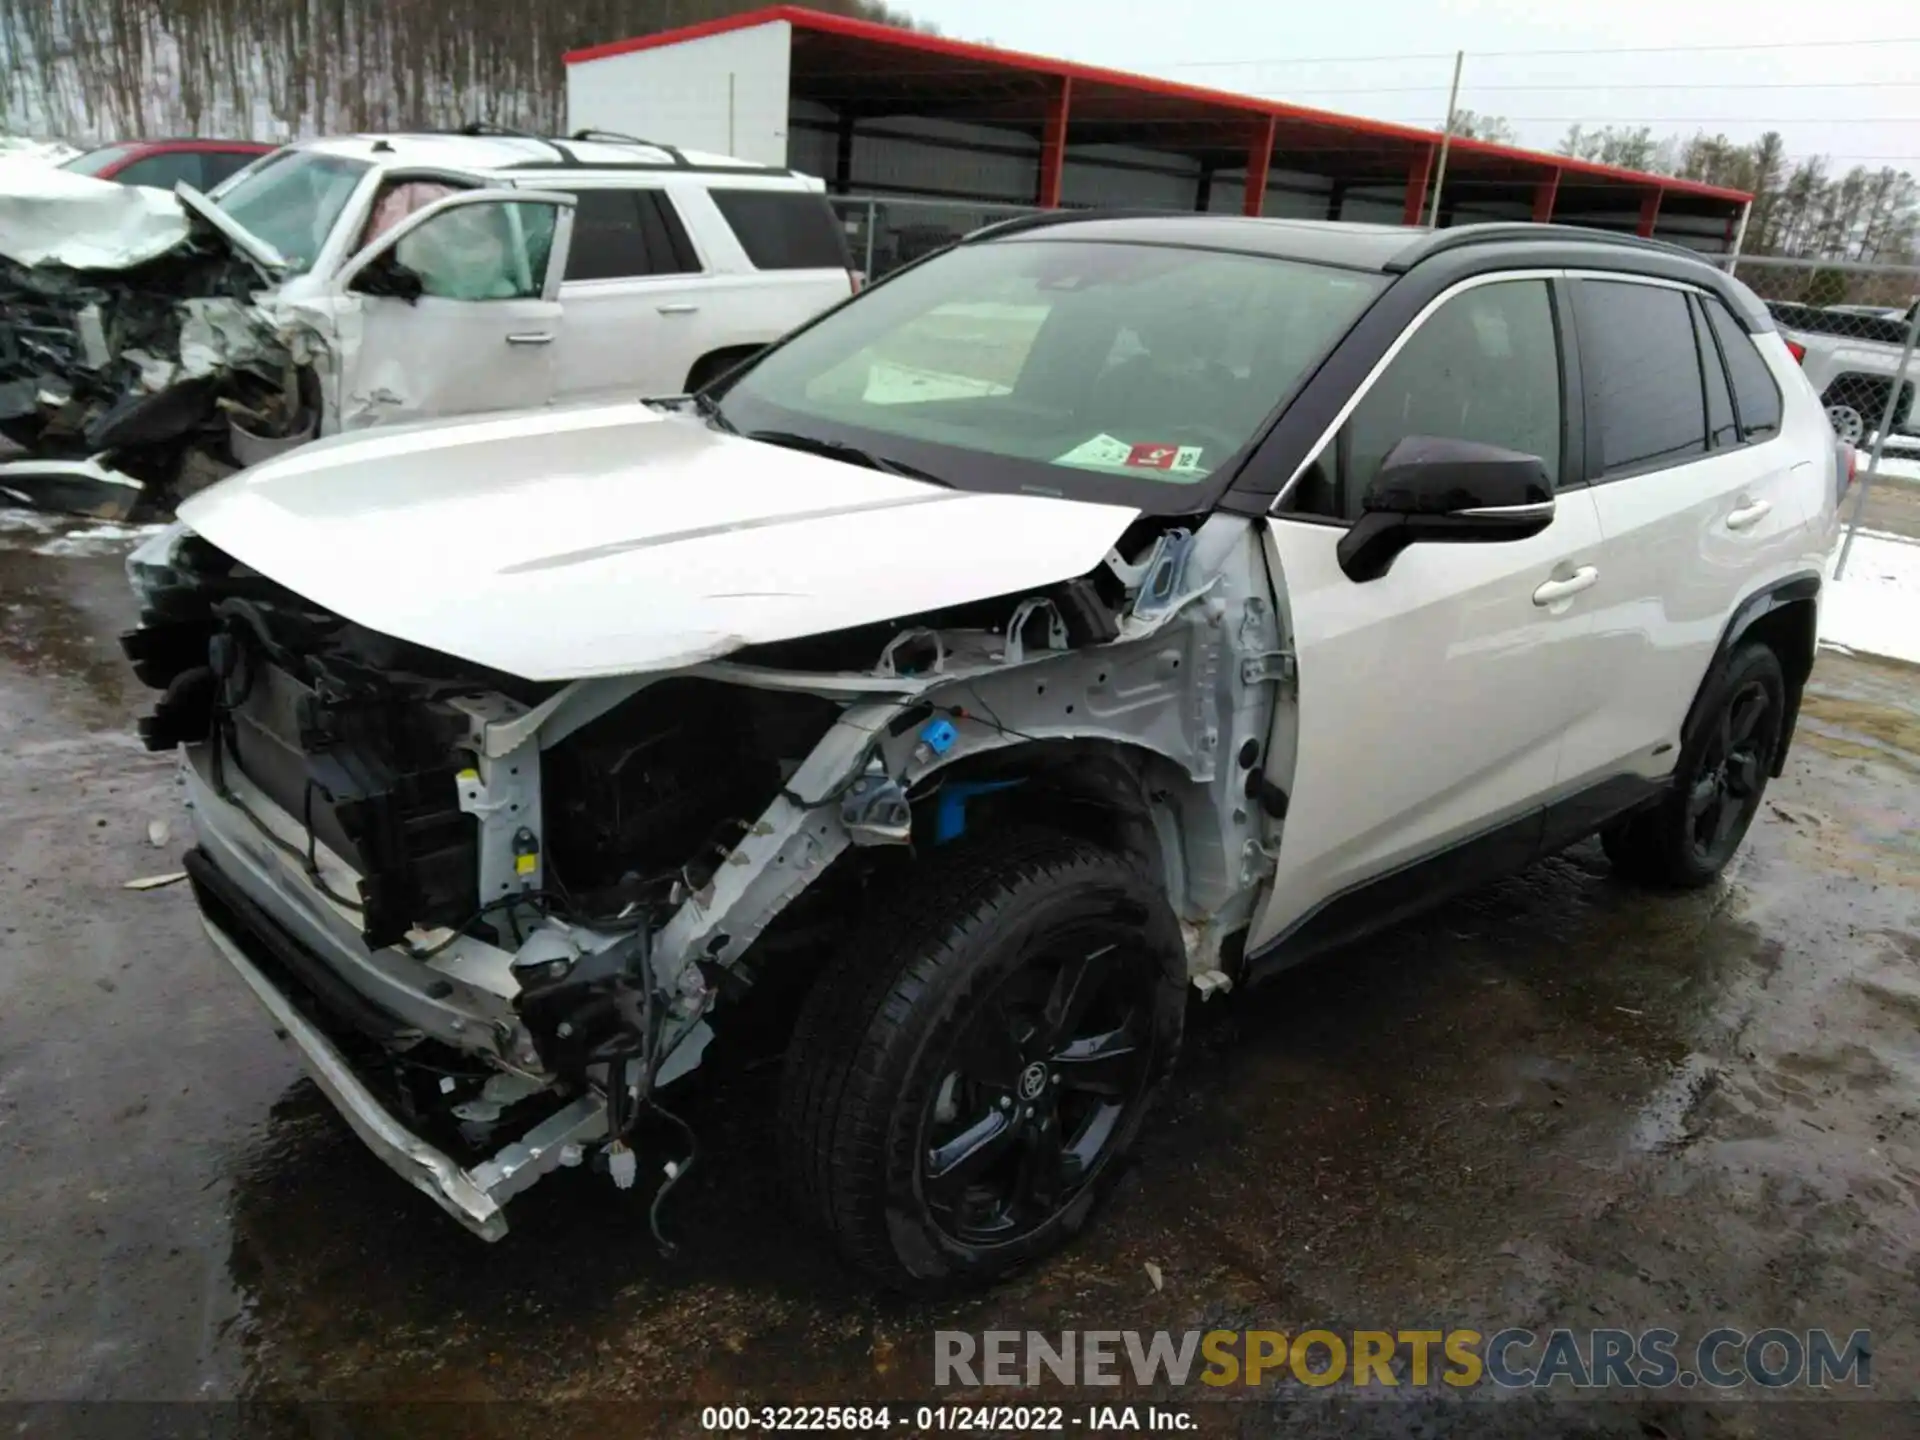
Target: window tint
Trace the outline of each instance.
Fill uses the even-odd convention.
[[[111,177],[118,183],[171,190],[180,180],[204,190],[202,156],[199,152],[176,151],[146,156],[126,166]]]
[[[577,197],[571,243],[565,276],[569,280],[591,280],[651,274],[651,267],[635,191],[626,190],[574,191]]]
[[[851,265],[841,230],[824,196],[814,192],[717,189],[709,192],[755,267],[764,270],[797,269],[850,269]]]
[[[1394,445],[1412,435],[1470,440],[1538,456],[1557,483],[1562,449],[1561,376],[1548,283],[1531,279],[1476,287],[1451,298],[1423,323],[1359,403],[1335,444],[1340,461],[1331,477],[1325,465],[1303,485],[1295,508],[1349,520],[1359,518],[1362,498]]]
[[[703,268],[673,201],[665,192],[647,192],[651,205],[651,215],[661,223],[666,243],[664,249],[650,236],[650,244],[658,255],[671,255],[671,264],[662,266],[675,272],[697,272]]]
[[[1725,360],[1732,383],[1740,421],[1746,438],[1754,442],[1779,433],[1782,416],[1782,400],[1778,386],[1749,336],[1717,298],[1706,297],[1703,304]]]
[[[551,203],[508,201],[463,205],[440,213],[397,241],[393,256],[420,278],[423,295],[446,299],[474,301],[539,297],[543,290],[555,225],[556,208]]]
[[[578,201],[565,279],[592,280],[686,272],[698,268],[676,217],[670,221],[663,197],[655,191],[629,189],[575,190]]]
[[[1708,430],[1710,447],[1717,449],[1738,446],[1741,442],[1738,427],[1735,419],[1727,375],[1722,365],[1718,347],[1707,329],[1699,298],[1695,296],[1690,306],[1696,331],[1696,340],[1705,376]]]
[[[1681,462],[1704,451],[1706,430],[1701,371],[1686,294],[1674,289],[1611,281],[1581,281],[1580,340],[1591,405],[1588,418],[1598,429],[1603,474]]]

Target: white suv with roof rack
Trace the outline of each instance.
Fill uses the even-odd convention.
[[[212,192],[179,191],[187,233],[222,242],[178,249],[200,267],[186,279],[178,263],[161,272],[181,321],[177,332],[133,335],[110,314],[100,332],[124,345],[127,367],[75,364],[72,386],[89,400],[86,426],[52,420],[11,437],[34,451],[140,477],[157,496],[190,493],[182,462],[195,446],[211,459],[207,479],[326,434],[380,424],[570,402],[671,395],[698,388],[855,289],[844,237],[817,177],[596,131],[550,139],[473,127],[460,132],[341,136],[296,142],[261,158]],[[184,396],[167,392],[195,374],[216,373],[183,432]],[[153,282],[132,255],[121,268],[129,291]],[[36,274],[89,267],[55,249]],[[101,391],[100,376],[137,374],[141,378]],[[191,337],[210,328],[214,344],[196,350]],[[174,242],[183,221],[168,210]],[[195,315],[220,317],[196,331]]]

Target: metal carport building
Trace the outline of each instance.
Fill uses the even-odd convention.
[[[798,169],[824,177],[835,195],[915,197],[953,203],[1139,207],[1415,224],[1425,221],[1441,144],[1440,133],[1021,53],[780,5],[680,29],[598,45],[567,54],[568,127],[602,129]],[[1506,146],[1455,138],[1449,147],[1438,214],[1441,226],[1485,220],[1556,221],[1651,235],[1711,253],[1731,249],[1747,193]]]

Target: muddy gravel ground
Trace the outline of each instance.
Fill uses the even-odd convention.
[[[703,1157],[666,1209],[679,1257],[657,1254],[642,1205],[581,1170],[556,1177],[518,1202],[516,1232],[495,1248],[475,1242],[373,1160],[331,1111],[203,940],[184,887],[129,892],[122,882],[174,868],[185,828],[169,761],[143,753],[130,726],[146,702],[112,645],[130,614],[112,532],[7,516],[0,526],[0,1399],[378,1401],[296,1432],[344,1434],[342,1415],[380,1415],[379,1433],[446,1433],[451,1416],[487,1415],[486,1433],[697,1433],[700,1404],[928,1398],[933,1330],[1623,1328],[1872,1330],[1872,1388],[1827,1399],[1669,1392],[1624,1403],[1410,1385],[1375,1398],[1285,1384],[1249,1396],[1161,1392],[1210,1431],[1322,1434],[1869,1435],[1910,1433],[1920,1412],[1920,673],[1823,656],[1793,756],[1726,883],[1698,894],[1653,895],[1616,883],[1593,843],[1261,991],[1196,1007],[1180,1069],[1137,1162],[1096,1228],[1060,1258],[990,1295],[928,1307],[878,1300],[847,1279],[787,1212],[769,1158],[773,1067],[735,1063],[682,1097]],[[606,1401],[617,1409],[454,1408],[437,1401]]]

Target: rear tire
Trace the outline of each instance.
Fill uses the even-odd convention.
[[[1075,838],[1025,829],[970,839],[934,853],[858,926],[810,991],[789,1046],[781,1103],[782,1161],[795,1196],[853,1266],[888,1288],[923,1293],[991,1280],[1052,1251],[1078,1231],[1111,1184],[1177,1054],[1185,1008],[1185,963],[1179,928],[1158,887],[1128,861]]]
[[[1602,831],[1602,846],[1616,871],[1629,878],[1662,886],[1694,888],[1713,882],[1736,852],[1758,810],[1781,743],[1787,709],[1786,682],[1777,654],[1765,644],[1750,643],[1737,649],[1705,687],[1697,730],[1683,749],[1670,793],[1658,806]]]

